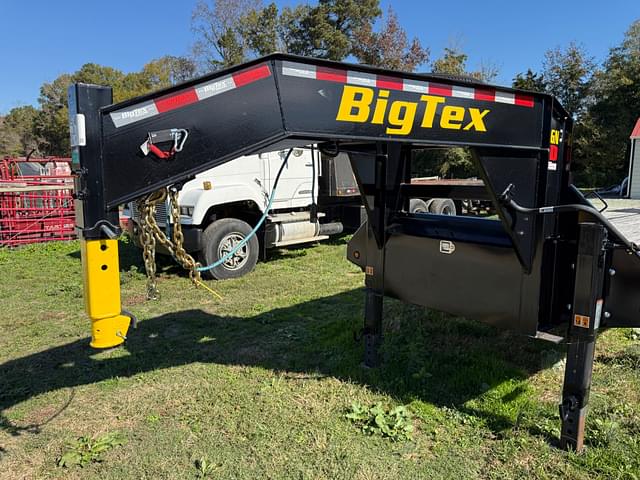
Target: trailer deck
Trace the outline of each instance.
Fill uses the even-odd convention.
[[[603,212],[606,217],[631,241],[637,244],[640,244],[640,201],[624,201],[624,203],[628,203],[628,206],[624,205],[617,206],[619,203],[623,203],[623,201],[616,200],[614,206],[612,206]]]

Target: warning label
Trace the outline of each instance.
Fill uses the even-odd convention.
[[[574,326],[588,329],[590,326],[590,318],[591,317],[582,315],[576,314],[574,316]]]

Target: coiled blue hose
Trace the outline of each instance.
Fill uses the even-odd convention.
[[[265,221],[272,206],[273,201],[275,197],[278,182],[283,171],[294,148],[291,148],[287,153],[277,174],[273,185],[271,194],[269,198],[267,206],[262,216],[249,234],[230,251],[215,262],[206,266],[202,266],[197,268],[198,271],[208,271],[224,263],[229,259],[253,237],[264,222]]]

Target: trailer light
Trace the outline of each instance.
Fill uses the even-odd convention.
[[[188,216],[192,216],[194,211],[194,207],[192,206],[181,206],[180,209],[180,215]]]
[[[337,195],[340,196],[356,195],[358,194],[358,190],[352,187],[340,188],[341,187],[337,188]]]
[[[212,185],[210,181],[203,181],[203,189],[206,190],[210,190],[212,189]]]

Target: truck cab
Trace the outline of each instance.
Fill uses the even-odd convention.
[[[273,248],[319,241],[343,232],[355,231],[360,224],[361,212],[359,191],[348,158],[344,155],[331,156],[320,152],[316,147],[294,149],[281,175],[270,212],[263,227],[227,261],[209,271],[212,278],[221,279],[240,277],[253,270],[259,258],[265,258],[268,250]],[[212,264],[230,251],[249,234],[267,207],[277,173],[286,157],[287,149],[244,156],[201,173],[185,183],[179,192],[180,218],[187,252],[197,256],[203,265]],[[135,202],[130,202],[124,210],[126,230],[139,247],[140,218]],[[166,203],[157,206],[156,223],[168,233],[173,226]]]

